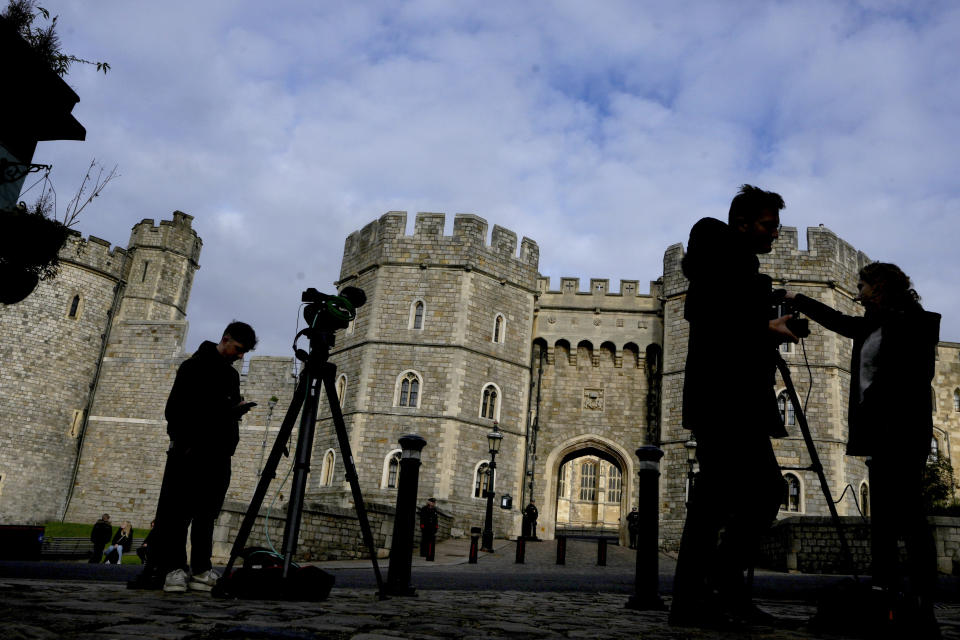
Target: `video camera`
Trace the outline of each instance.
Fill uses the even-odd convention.
[[[785,297],[787,292],[783,289],[777,289],[772,292],[772,305],[774,309],[774,317],[791,316],[786,323],[787,328],[799,338],[803,339],[810,336],[809,321],[805,318],[801,317],[799,311],[795,309]]]
[[[355,287],[345,287],[338,295],[323,294],[314,288],[308,288],[302,294],[301,302],[308,303],[304,310],[304,318],[310,327],[326,332],[347,328],[349,324],[356,316],[356,309],[366,303],[366,296],[362,289]]]

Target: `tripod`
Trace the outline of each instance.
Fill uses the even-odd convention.
[[[793,470],[813,470],[817,474],[822,492],[824,496],[840,541],[842,559],[847,562],[847,566],[856,577],[856,572],[852,554],[843,532],[843,526],[841,522],[816,448],[800,401],[793,383],[788,366],[778,351],[776,357],[776,365],[786,386],[786,390],[795,410],[795,415],[806,445],[811,462],[808,467],[788,467]]]
[[[382,576],[378,564],[373,538],[339,401],[335,391],[336,365],[328,361],[330,347],[334,344],[333,332],[311,327],[301,331],[297,336],[306,335],[309,340],[309,353],[300,349],[296,350],[296,357],[304,363],[297,387],[232,548],[230,558],[221,581],[227,580],[235,561],[242,553],[272,479],[276,477],[276,471],[282,455],[289,455],[286,445],[291,435],[297,414],[302,410],[294,467],[294,477],[288,506],[282,546],[283,559],[282,580],[287,583],[300,529],[305,490],[313,444],[321,383],[325,389],[337,435],[346,477],[351,486],[354,503],[364,543],[369,551],[378,587],[378,593],[384,593]]]

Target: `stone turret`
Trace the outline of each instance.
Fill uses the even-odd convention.
[[[443,509],[456,514],[459,529],[482,512],[484,500],[475,498],[474,474],[478,464],[487,459],[486,436],[496,418],[505,434],[497,471],[499,491],[519,495],[528,399],[530,347],[539,253],[536,243],[525,237],[519,243],[513,231],[494,225],[487,243],[488,222],[476,215],[456,214],[451,235],[443,235],[445,215],[436,213],[417,213],[412,236],[405,233],[407,213],[389,212],[347,237],[339,285],[365,289],[369,301],[360,309],[353,326],[337,335],[337,347],[332,356],[345,380],[344,407],[361,478],[369,478],[368,497],[391,505],[396,499],[389,487],[389,457],[400,435],[413,430],[428,440],[423,462],[435,472],[421,476],[421,490],[437,496]],[[328,409],[324,409],[315,455],[336,446]],[[401,390],[404,377],[417,387],[416,407]],[[481,407],[486,390],[497,398],[488,413]],[[346,489],[338,483],[329,489],[318,487],[319,496]]]
[[[183,320],[195,272],[199,267],[198,261],[202,243],[191,223],[194,217],[175,210],[172,221],[163,219],[158,226],[150,219],[146,219],[135,225],[131,232],[129,248],[130,258],[126,273],[127,281],[119,317],[123,320],[137,319],[152,320]]]

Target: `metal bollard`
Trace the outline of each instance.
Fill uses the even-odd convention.
[[[597,566],[607,566],[607,540],[603,537],[598,538],[597,557]]]
[[[645,446],[636,450],[639,463],[638,511],[640,515],[640,526],[637,544],[635,586],[635,593],[628,601],[625,607],[640,610],[664,610],[665,606],[659,595],[659,508],[659,461],[664,455],[661,449],[654,446]]]
[[[566,546],[567,540],[565,536],[559,535],[561,536],[556,536],[557,544],[556,565],[565,565],[566,553]]]
[[[524,564],[525,554],[525,537],[522,535],[517,537],[517,541],[515,563],[518,564]]]
[[[417,591],[410,584],[419,471],[421,464],[421,452],[427,441],[417,434],[408,434],[401,437],[399,441],[402,451],[400,463],[400,473],[389,565],[387,581],[383,588],[387,595],[402,596],[415,596]]]
[[[476,564],[478,561],[478,554],[479,542],[481,534],[481,527],[471,527],[471,539],[468,563],[471,564]]]

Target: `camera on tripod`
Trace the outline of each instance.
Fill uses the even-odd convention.
[[[786,290],[782,289],[773,290],[773,301],[774,317],[791,316],[786,322],[786,327],[795,335],[801,339],[810,337],[809,320],[800,316],[800,312],[794,308],[790,301],[785,298]]]
[[[335,295],[322,293],[314,288],[308,288],[302,294],[301,301],[307,304],[303,312],[304,318],[310,327],[317,329],[323,332],[330,332],[340,329],[345,329],[356,316],[356,309],[366,303],[366,296],[362,289],[355,287],[345,287],[339,294]]]

